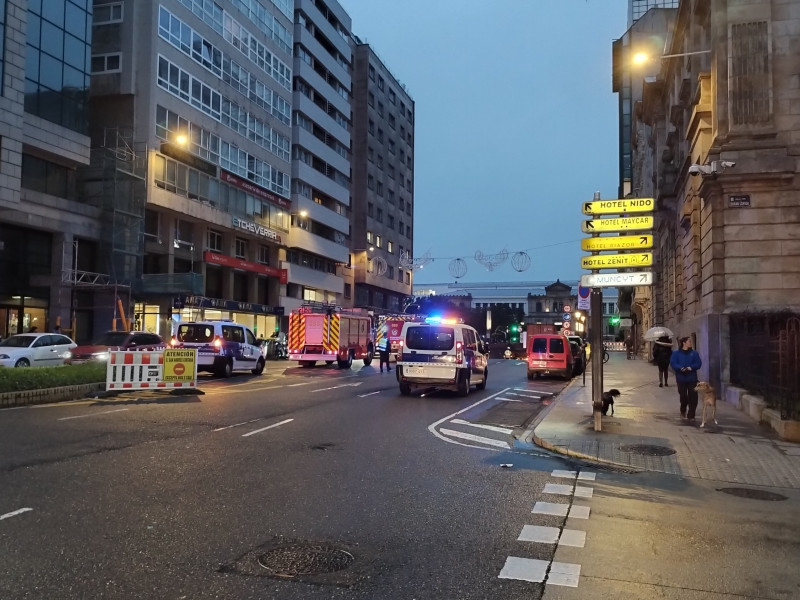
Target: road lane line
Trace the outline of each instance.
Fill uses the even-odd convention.
[[[282,421],[266,427],[252,431],[242,435],[242,437],[246,437],[268,430],[290,422],[295,419],[288,419],[283,421]]]
[[[364,382],[353,383],[343,384],[331,387],[312,390],[308,393],[313,393],[323,391],[328,391],[345,387],[356,387],[362,384]]]
[[[0,515],[0,520],[2,520],[33,510],[32,508],[22,508],[15,511],[10,512],[2,515]]]
[[[261,420],[261,418],[257,418],[259,419],[255,419],[248,421],[227,426],[218,428],[211,431],[217,432],[215,431],[220,431],[235,427],[252,423]]]
[[[358,397],[364,397],[380,393],[380,391],[373,391],[375,392],[365,393],[367,394],[358,395]]]
[[[451,414],[439,420],[428,426],[428,430],[436,437],[448,443],[486,450],[486,446],[481,446],[459,442],[440,434],[436,428],[443,423],[479,405],[492,399],[509,390],[511,388],[506,388],[472,404],[461,410]]]
[[[439,430],[443,434],[458,438],[464,439],[506,449],[511,447],[508,442],[504,442],[490,438],[487,438],[444,428]]]
[[[106,411],[99,412],[88,414],[75,416],[65,417],[57,419],[57,420],[61,421],[75,419],[90,417],[98,415],[108,414],[112,413],[125,411],[130,410],[127,408],[121,408],[123,409],[118,409]]]
[[[465,425],[488,430],[500,433],[509,434],[513,433],[512,429],[505,428],[489,425],[474,423],[465,420],[459,419],[455,419],[450,422],[456,424]]]

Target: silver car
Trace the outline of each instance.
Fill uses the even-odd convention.
[[[13,335],[0,342],[0,366],[13,367],[52,366],[63,365],[68,352],[77,345],[74,341],[65,335],[52,333],[28,333]]]

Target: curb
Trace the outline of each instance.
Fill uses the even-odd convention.
[[[80,399],[90,394],[105,390],[105,381],[96,383],[68,386],[56,388],[50,388],[10,392],[0,394],[0,408],[10,408],[59,402],[65,402]]]

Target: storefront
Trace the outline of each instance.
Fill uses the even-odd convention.
[[[228,319],[247,326],[260,338],[268,338],[281,329],[281,318],[284,314],[284,307],[278,306],[270,306],[253,303],[197,296],[182,296],[175,299],[173,304],[172,321],[175,324],[186,321]]]
[[[48,304],[46,300],[28,297],[16,296],[0,298],[0,339],[16,334],[29,332],[35,327],[35,331],[44,332],[48,331],[47,318],[47,308]]]

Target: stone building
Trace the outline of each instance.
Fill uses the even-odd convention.
[[[723,388],[733,384],[787,398],[798,386],[796,362],[800,324],[792,325],[792,315],[800,312],[800,228],[800,176],[800,3],[795,1],[681,0],[665,39],[655,36],[628,46],[618,62],[641,50],[660,58],[655,76],[643,76],[641,100],[634,104],[631,132],[632,162],[630,189],[657,200],[654,258],[655,285],[650,289],[636,288],[636,301],[645,323],[667,325],[678,335],[692,335],[705,362],[700,376]],[[798,411],[796,402],[777,402],[786,419]]]

